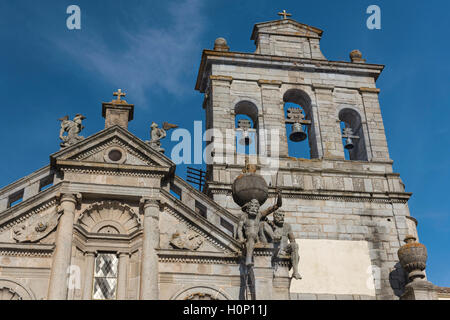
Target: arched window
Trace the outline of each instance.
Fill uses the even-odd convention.
[[[249,101],[242,101],[237,103],[235,107],[235,128],[236,136],[235,134],[236,153],[241,154],[250,154],[248,155],[258,154],[258,109],[255,104]]]
[[[299,89],[291,89],[286,91],[283,97],[286,123],[286,130],[288,142],[288,150],[289,156],[297,158],[318,158],[318,153],[316,139],[314,132],[314,125],[311,100],[307,93]]]
[[[142,221],[139,215],[136,207],[133,207],[119,200],[105,200],[90,204],[79,216],[75,224],[77,229],[84,239],[89,239],[83,241],[83,247],[85,264],[84,271],[87,274],[83,281],[84,290],[78,294],[81,294],[83,299],[98,299],[102,300],[117,299],[125,299],[127,296],[127,286],[120,286],[119,283],[125,283],[128,276],[129,264],[129,260],[133,254],[131,246],[131,241],[142,228]],[[106,240],[110,246],[106,250],[104,244]]]
[[[345,155],[345,160],[352,160],[367,161],[368,159],[365,143],[364,135],[362,125],[361,117],[358,112],[352,109],[348,108],[343,108],[339,113],[340,126]]]

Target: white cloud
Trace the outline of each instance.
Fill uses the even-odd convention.
[[[202,5],[200,0],[183,0],[175,2],[168,6],[166,17],[168,24],[164,27],[149,25],[151,21],[137,21],[137,28],[133,24],[133,32],[128,28],[122,25],[119,29],[118,34],[120,42],[125,44],[116,48],[105,40],[98,30],[95,34],[91,30],[85,33],[81,30],[74,49],[74,43],[64,39],[59,39],[56,45],[68,53],[76,62],[85,69],[100,76],[114,88],[119,87],[125,88],[133,95],[133,102],[141,106],[146,104],[146,93],[153,89],[162,89],[174,96],[179,98],[188,91],[192,91],[193,81],[186,81],[188,74],[192,77],[193,69],[192,61],[199,58],[200,52],[198,45],[200,37],[204,29],[205,21],[201,14]]]

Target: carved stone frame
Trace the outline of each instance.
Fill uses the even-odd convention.
[[[31,289],[26,286],[18,281],[10,278],[4,277],[0,277],[0,289],[5,288],[9,289],[14,292],[21,297],[22,300],[36,300],[36,298],[34,294]]]

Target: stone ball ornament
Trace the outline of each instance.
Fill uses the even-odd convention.
[[[365,59],[363,59],[363,56],[361,51],[356,49],[350,52],[350,58],[352,62],[357,63],[365,63]]]
[[[352,50],[350,53],[350,56],[352,59],[355,58],[361,59],[362,57],[362,52],[360,50],[354,49],[356,50]]]
[[[229,51],[229,47],[225,38],[221,37],[220,37],[216,39],[214,43],[214,50],[217,51]]]
[[[227,45],[227,42],[225,38],[221,37],[217,38],[215,41],[215,45],[221,45],[219,46]]]
[[[424,244],[416,242],[416,238],[412,235],[408,235],[404,240],[406,244],[401,247],[398,251],[398,255],[400,262],[401,266],[408,272],[408,276],[411,281],[418,278],[423,279],[426,275],[422,272],[426,269],[427,254],[427,250]]]
[[[262,176],[255,173],[243,173],[237,177],[234,181],[232,186],[232,190],[233,200],[241,207],[253,199],[259,200],[258,201],[261,206],[267,199],[268,197],[268,188],[267,184],[265,180]]]

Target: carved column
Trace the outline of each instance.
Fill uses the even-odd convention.
[[[159,296],[158,275],[159,275],[158,264],[158,257],[156,251],[159,246],[160,235],[159,226],[159,204],[157,199],[145,199],[143,202],[144,218],[143,225],[144,227],[143,242],[141,262],[141,275],[140,300],[157,300]]]
[[[85,257],[85,271],[84,284],[82,300],[91,300],[92,298],[93,285],[93,281],[95,262],[95,253],[93,252],[86,252]]]
[[[117,283],[118,281],[117,288],[117,299],[119,300],[123,300],[127,299],[127,293],[128,273],[129,253],[120,252],[119,255],[118,276]]]
[[[62,194],[60,202],[60,206],[63,211],[58,224],[55,244],[56,244],[55,250],[53,254],[53,258],[48,295],[48,300],[63,300],[67,299],[68,288],[67,283],[68,267],[70,266],[72,245],[73,229],[75,209],[77,201],[75,194]]]

